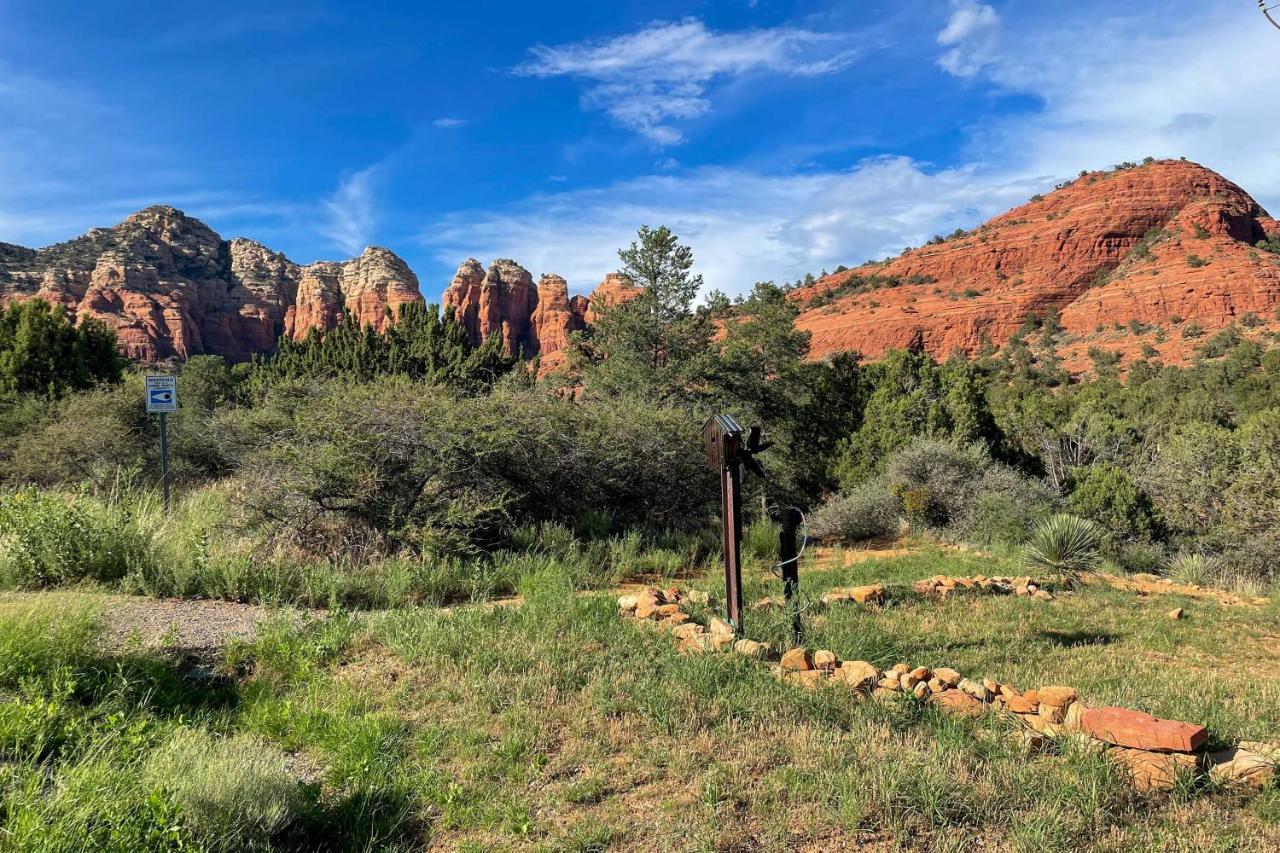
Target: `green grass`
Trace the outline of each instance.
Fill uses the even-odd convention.
[[[520,575],[520,607],[409,608],[359,618],[337,610],[324,619],[273,622],[225,654],[223,684],[192,683],[164,656],[106,654],[95,645],[98,614],[0,604],[0,693],[6,764],[0,787],[0,825],[8,849],[455,849],[459,850],[964,849],[1060,850],[1273,849],[1280,840],[1280,791],[1248,797],[1213,787],[1148,798],[1134,793],[1103,758],[1064,741],[1044,755],[1028,756],[997,715],[963,721],[916,701],[858,702],[839,686],[809,692],[774,680],[765,664],[730,655],[680,655],[669,638],[619,619],[611,596],[576,594],[581,581],[561,564],[550,561]],[[961,595],[940,603],[911,595],[908,582],[933,574],[1013,573],[1016,561],[936,550],[801,572],[803,589],[814,598],[833,586],[878,581],[896,585],[884,609],[845,605],[806,612],[809,645],[881,663],[943,664],[1027,686],[1070,683],[1088,698],[1208,723],[1218,737],[1280,739],[1275,608],[1231,608],[1169,596],[1145,598],[1091,585],[1048,602]],[[750,613],[748,633],[781,642],[787,626],[782,613]],[[748,599],[778,592],[778,580],[759,569],[748,578]],[[1174,623],[1162,614],[1178,603],[1188,616]],[[714,590],[717,577],[710,573],[695,585]]]

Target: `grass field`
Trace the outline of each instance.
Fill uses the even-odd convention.
[[[94,597],[24,597],[0,605],[0,847],[17,850],[152,849],[738,850],[929,849],[1275,850],[1280,846],[1280,790],[1246,794],[1213,786],[1148,796],[1136,794],[1102,757],[1064,742],[1043,757],[1024,754],[999,717],[959,720],[914,701],[854,702],[846,688],[807,691],[776,681],[762,663],[731,655],[680,655],[669,638],[619,619],[611,595],[579,592],[568,574],[549,567],[522,578],[520,606],[405,609],[353,616],[338,612],[302,623],[286,615],[222,653],[216,678],[160,649],[105,651],[96,639],[109,617]],[[893,584],[884,608],[839,605],[806,613],[807,644],[851,659],[945,666],[1022,685],[1070,684],[1093,702],[1118,704],[1206,724],[1219,740],[1280,738],[1280,610],[1089,587],[1049,602],[1010,597],[959,596],[937,603],[910,594],[910,581],[934,574],[995,574],[1013,570],[995,558],[934,550],[802,572],[804,590],[815,599],[832,586],[875,581]],[[748,635],[782,643],[787,620],[777,612],[748,615]],[[778,593],[777,580],[760,570],[748,580],[748,600]],[[681,580],[715,593],[716,577]],[[1176,605],[1187,611],[1177,622],[1164,615]]]

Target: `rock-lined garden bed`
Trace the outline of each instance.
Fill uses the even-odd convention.
[[[833,651],[792,648],[779,655],[764,643],[737,638],[731,625],[715,616],[705,626],[693,620],[687,609],[689,603],[708,604],[705,594],[651,588],[618,599],[621,615],[670,633],[684,652],[728,651],[772,662],[774,674],[782,680],[809,688],[839,684],[857,697],[887,700],[908,694],[962,716],[996,712],[1018,723],[1018,735],[1032,751],[1042,749],[1046,738],[1072,737],[1107,753],[1141,790],[1170,789],[1182,778],[1193,779],[1204,776],[1215,782],[1265,786],[1275,780],[1280,759],[1280,745],[1246,742],[1227,750],[1208,752],[1209,731],[1199,724],[1160,719],[1134,709],[1094,706],[1082,699],[1074,688],[1054,685],[1025,690],[988,678],[972,679],[951,668],[930,668],[899,663],[883,671],[867,661],[844,661]],[[883,597],[883,586],[856,588],[861,598],[855,598],[852,590],[844,590],[850,600],[876,601]]]

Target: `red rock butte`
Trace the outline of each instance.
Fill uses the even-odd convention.
[[[1192,322],[1208,333],[1255,314],[1258,328],[1277,325],[1275,313],[1280,303],[1280,255],[1255,248],[1256,242],[1280,235],[1280,227],[1242,188],[1210,170],[1188,161],[1166,160],[1114,171],[1089,173],[961,235],[905,252],[897,258],[830,275],[792,293],[803,309],[797,325],[812,333],[811,358],[820,359],[841,351],[855,351],[874,359],[891,348],[920,347],[940,358],[958,352],[973,355],[987,345],[1005,345],[1028,316],[1056,309],[1068,339],[1063,351],[1067,366],[1078,372],[1088,368],[1087,350],[1094,346],[1117,352],[1127,361],[1149,346],[1171,364],[1188,361],[1197,342],[1156,326]]]

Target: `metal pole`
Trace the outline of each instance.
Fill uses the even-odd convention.
[[[728,621],[740,635],[743,631],[743,600],[741,578],[740,547],[741,533],[741,468],[735,447],[726,456],[726,462],[722,470],[723,543],[725,558],[726,600]]]
[[[798,646],[802,641],[802,626],[800,618],[797,537],[797,533],[802,517],[798,509],[790,506],[783,510],[782,524],[780,534],[780,562],[785,600],[788,611],[791,615],[793,639]]]
[[[168,460],[167,415],[163,411],[159,413],[160,423],[161,453],[162,479],[163,505],[165,514],[169,514],[170,502],[169,467]]]

